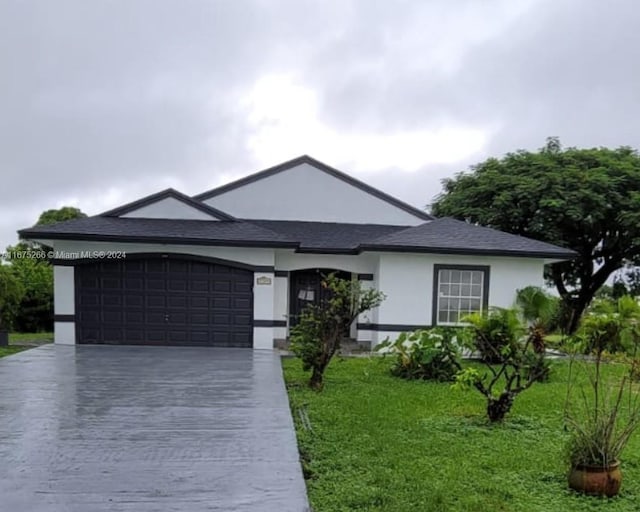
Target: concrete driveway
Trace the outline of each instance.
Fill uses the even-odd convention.
[[[305,487],[278,356],[264,350],[154,347],[63,346],[47,345],[0,360],[0,509],[13,512],[184,511],[223,511],[300,512],[308,510]]]

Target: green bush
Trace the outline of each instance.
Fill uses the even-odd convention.
[[[497,364],[503,362],[508,351],[517,344],[525,332],[516,310],[493,307],[486,313],[474,313],[462,319],[473,327],[474,334],[474,346],[484,362]]]
[[[440,381],[453,381],[457,372],[461,370],[460,360],[461,356],[461,349],[464,343],[464,329],[448,328],[435,328],[419,330],[408,333],[402,332],[394,342],[387,340],[376,347],[377,350],[396,355],[396,360],[391,369],[391,373],[395,376],[410,380],[418,379]]]

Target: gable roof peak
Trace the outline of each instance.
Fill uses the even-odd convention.
[[[433,219],[433,216],[406,203],[345,173],[326,164],[306,154],[304,154],[295,158],[274,166],[252,174],[202,193],[195,195],[193,198],[199,201],[204,201],[241,187],[294,168],[306,163],[314,168],[350,185],[364,192],[390,204],[420,219],[427,221]]]
[[[110,210],[101,213],[97,216],[106,217],[119,217],[135,211],[144,207],[151,205],[168,198],[174,199],[190,207],[208,215],[213,219],[221,221],[236,221],[235,217],[194,199],[187,195],[172,188],[168,188],[158,192]]]

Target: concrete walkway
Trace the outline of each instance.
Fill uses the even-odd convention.
[[[49,345],[0,359],[0,508],[9,512],[97,512],[101,511],[170,512],[224,511],[303,512],[309,509],[278,355],[269,352],[238,349],[151,347],[70,346]]]

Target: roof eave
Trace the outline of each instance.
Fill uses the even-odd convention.
[[[387,245],[363,244],[358,248],[362,251],[396,252],[403,253],[417,253],[440,254],[465,255],[476,255],[493,256],[512,257],[529,258],[552,259],[556,261],[566,261],[574,258],[578,255],[572,251],[562,252],[540,251],[527,251],[488,249],[455,248],[439,247],[424,247],[404,245]]]
[[[263,241],[244,240],[227,240],[181,237],[141,236],[104,235],[80,233],[30,233],[29,230],[22,230],[18,232],[22,237],[27,239],[44,238],[55,240],[109,242],[138,243],[154,243],[184,245],[219,246],[242,247],[269,248],[292,248],[297,249],[300,245],[296,242],[262,240]]]

